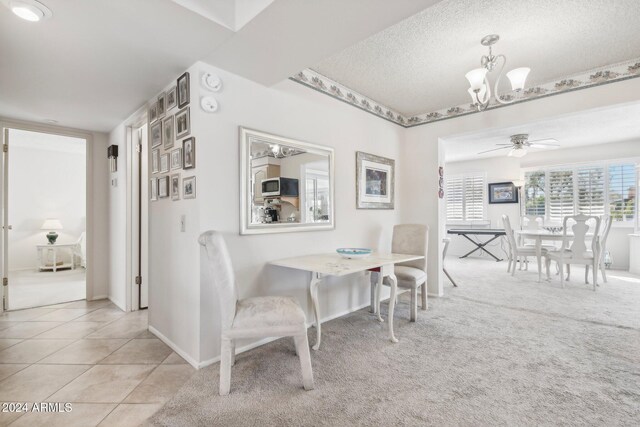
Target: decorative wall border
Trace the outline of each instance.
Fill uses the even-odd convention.
[[[406,128],[427,124],[477,113],[477,109],[473,104],[469,103],[408,117],[395,110],[373,100],[311,69],[305,69],[289,79],[318,91],[362,110]],[[550,96],[640,77],[640,58],[594,69],[526,89],[512,104],[500,104],[494,100],[486,110],[495,109]],[[513,91],[502,95],[502,99],[512,99],[516,96]]]

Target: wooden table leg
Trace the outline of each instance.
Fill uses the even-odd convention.
[[[310,294],[312,300],[315,318],[315,324],[317,336],[315,345],[312,348],[317,351],[319,349],[321,342],[321,320],[318,297],[318,286],[322,279],[320,274],[312,271],[312,275],[309,288]]]

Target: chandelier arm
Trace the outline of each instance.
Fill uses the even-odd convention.
[[[502,100],[499,94],[498,90],[498,86],[501,80],[505,66],[506,66],[506,57],[501,54],[496,56],[496,61],[498,58],[502,58],[502,65],[495,83],[494,90],[495,97],[498,102],[502,104],[509,104],[514,103],[515,99],[510,101]]]

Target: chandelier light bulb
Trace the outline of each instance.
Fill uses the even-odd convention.
[[[519,91],[524,89],[526,79],[531,69],[523,66],[522,68],[517,68],[510,71],[506,74],[511,83],[512,89],[514,91]]]

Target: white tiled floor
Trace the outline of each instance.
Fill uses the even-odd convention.
[[[134,426],[140,424],[159,409],[184,383],[196,370],[148,331],[147,311],[124,313],[107,300],[90,302],[80,301],[52,306],[9,312],[0,316],[0,402],[71,402],[73,411],[65,413],[12,413],[0,412],[0,425],[23,426]]]

